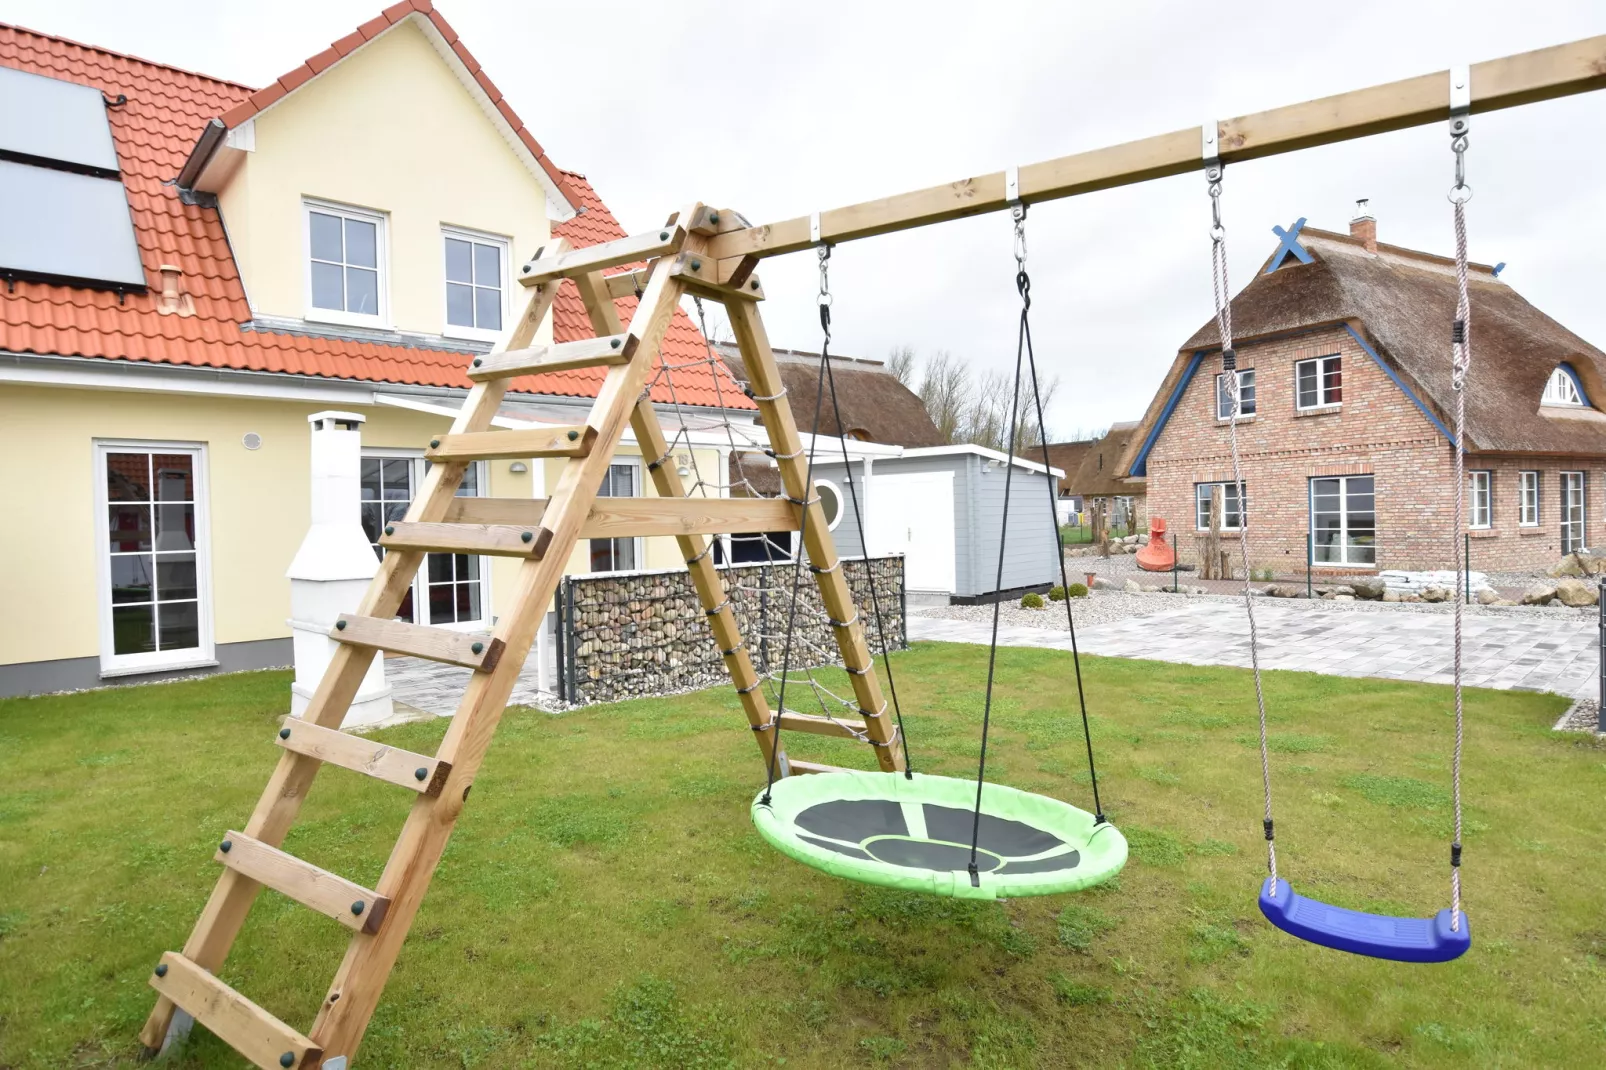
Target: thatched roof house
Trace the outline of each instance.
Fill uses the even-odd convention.
[[[1122,465],[1131,439],[1138,426],[1136,420],[1113,424],[1105,435],[1088,446],[1076,471],[1066,480],[1070,493],[1087,499],[1126,496],[1142,496],[1145,490],[1141,481],[1129,482],[1122,478]]]
[[[1060,496],[1065,497],[1075,493],[1072,487],[1072,480],[1090,448],[1098,440],[1088,439],[1047,444],[1050,465],[1061,470],[1065,474],[1059,479],[1058,490]]]

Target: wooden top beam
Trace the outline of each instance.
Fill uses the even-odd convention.
[[[1450,119],[1449,71],[1421,76],[1218,122],[1218,144],[1223,162],[1234,163]],[[1021,200],[1037,203],[1202,169],[1202,126],[1018,167]],[[1471,111],[1482,113],[1606,88],[1606,39],[1605,35],[1471,65]],[[1000,171],[820,213],[820,240],[834,244],[1007,208],[1004,172]],[[706,253],[720,262],[743,256],[768,257],[811,247],[811,217],[805,216],[763,225],[742,226],[734,213],[722,213],[721,233],[711,241]]]

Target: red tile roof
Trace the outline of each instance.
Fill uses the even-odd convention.
[[[251,314],[217,209],[184,204],[171,182],[183,166],[207,122],[260,97],[246,86],[0,23],[0,65],[96,87],[111,98],[126,93],[127,104],[107,111],[122,170],[143,265],[152,292],[126,294],[20,280],[0,292],[0,351],[245,370],[367,382],[467,388],[467,356],[459,352],[249,329]],[[578,246],[626,234],[581,175],[560,171],[564,185],[587,210],[553,229]],[[685,404],[753,408],[717,359],[711,365],[677,369],[674,378],[679,400]],[[582,397],[595,395],[602,371],[585,370],[522,378],[511,384],[517,392]],[[663,357],[675,365],[705,359],[704,340],[679,309],[664,342]],[[159,266],[177,264],[197,310],[193,317],[158,314]],[[565,284],[553,311],[554,337],[561,342],[593,334],[573,284]],[[391,8],[426,12],[448,41],[456,42],[455,32],[422,0]],[[654,386],[653,400],[672,401],[666,386]],[[619,301],[620,314],[627,317],[635,301]],[[328,60],[322,52],[308,68]]]

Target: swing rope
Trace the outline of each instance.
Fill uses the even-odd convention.
[[[1029,319],[1031,281],[1026,269],[1027,249],[1025,226],[1027,206],[1022,202],[1013,208],[1016,285],[1022,302],[1017,341],[1017,354],[1013,385],[999,551],[995,590],[1002,592],[1012,479],[1017,437],[1023,417],[1020,394],[1023,367],[1028,368],[1045,472],[1051,468],[1044,427],[1044,414]],[[979,832],[996,667],[1002,597],[994,598],[988,667],[968,873],[973,887],[980,887],[978,863]],[[1066,608],[1072,646],[1073,662],[1095,809],[1095,826],[1106,823],[1100,799],[1072,611],[1067,590]],[[1049,497],[1049,516],[1063,592],[1069,587],[1063,554],[1059,544],[1059,528],[1055,503],[1054,482],[1050,476],[1047,486]]]
[[[1223,357],[1224,381],[1230,402],[1229,437],[1234,489],[1237,497],[1244,600],[1249,628],[1249,648],[1258,715],[1259,745],[1264,800],[1263,827],[1267,848],[1268,871],[1275,891],[1277,875],[1266,707],[1258,654],[1258,632],[1252,593],[1249,550],[1249,523],[1246,490],[1243,478],[1237,428],[1241,415],[1240,386],[1233,340],[1226,250],[1220,203],[1224,165],[1215,160],[1206,169],[1213,223],[1211,229],[1212,281],[1216,317]]]
[[[877,594],[873,569],[870,565],[863,518],[854,487],[833,373],[829,361],[829,346],[831,339],[831,308],[835,301],[829,285],[830,245],[819,246],[819,287],[817,302],[822,332],[822,347],[816,387],[816,400],[803,489],[804,498],[798,503],[803,509],[795,558],[800,566],[805,551],[812,504],[818,503],[812,474],[818,449],[824,398],[829,390],[838,430],[847,484],[855,512],[857,530],[865,557],[870,596],[900,744],[904,755],[906,779],[912,779],[907,739],[892,673],[882,613]],[[772,722],[774,733],[766,774],[766,786],[760,804],[770,805],[781,747],[781,714],[785,709],[785,697],[789,676],[799,594],[803,569],[796,566],[793,575],[793,587],[782,654],[782,663],[776,714]],[[881,715],[886,709],[860,712]],[[840,557],[830,568],[840,567]]]
[[[1455,524],[1451,534],[1458,574],[1470,566],[1462,557],[1463,543],[1458,534],[1465,529],[1465,437],[1466,377],[1470,366],[1468,265],[1465,206],[1473,191],[1465,182],[1465,154],[1468,142],[1466,116],[1458,116],[1451,122],[1452,150],[1455,156],[1455,183],[1447,195],[1453,206],[1456,252],[1457,305],[1452,330],[1452,384],[1455,395]],[[1459,930],[1461,911],[1461,887],[1460,872],[1463,827],[1461,789],[1461,765],[1463,741],[1463,599],[1456,598],[1454,612],[1453,668],[1455,733],[1452,770],[1454,837],[1451,847],[1451,930]]]

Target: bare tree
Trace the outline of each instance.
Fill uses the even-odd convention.
[[[925,364],[923,377],[917,392],[944,441],[950,443],[965,441],[962,435],[970,405],[971,377],[969,369],[948,351],[937,351]]]
[[[915,352],[912,346],[905,344],[893,347],[885,364],[887,372],[893,375],[902,384],[913,389],[915,385]]]

